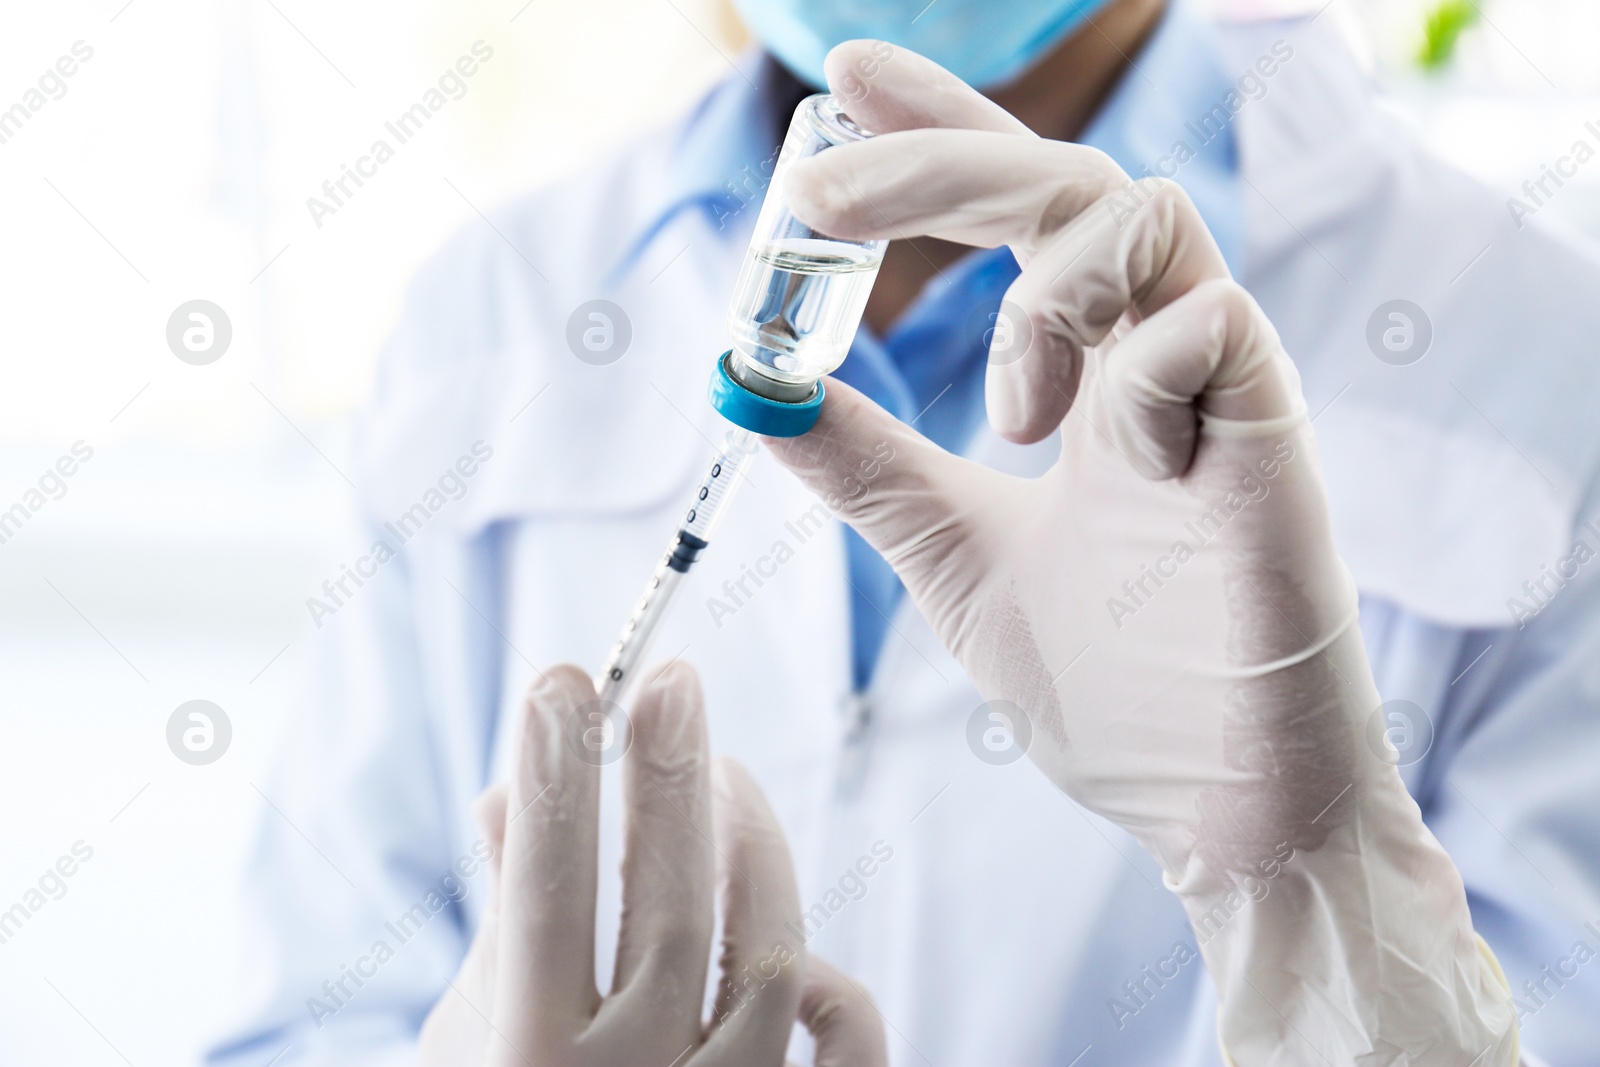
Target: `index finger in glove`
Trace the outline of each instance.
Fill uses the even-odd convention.
[[[595,907],[598,872],[599,765],[575,756],[568,736],[597,705],[590,677],[573,665],[550,668],[529,692],[524,708],[519,751],[511,774],[502,858],[499,947],[489,1063],[511,1067],[531,1060],[559,1059],[593,1016],[601,1001],[594,980]]]
[[[1227,266],[1192,202],[1175,183],[1148,179],[1134,184],[1105,154],[1085,146],[980,130],[922,129],[887,134],[832,149],[793,165],[785,188],[795,214],[823,233],[854,240],[928,235],[976,246],[1010,245],[1025,269],[1007,293],[1008,313],[1022,317],[1006,331],[995,331],[987,383],[990,419],[1000,433],[1019,442],[1037,441],[1058,426],[1076,393],[1084,348],[1100,343],[1130,306],[1142,316],[1155,312],[1203,280],[1227,276]]]
[[[497,902],[501,860],[504,844],[506,814],[509,790],[508,784],[502,782],[491,786],[478,796],[473,804],[474,820],[483,834],[490,851],[490,867],[491,873],[490,890],[491,902]]]
[[[880,1014],[868,993],[819,957],[808,957],[806,978],[800,1009],[800,1020],[813,1037],[816,1045],[814,1067],[886,1067],[888,1059],[884,1029]]]
[[[989,420],[1000,434],[1017,443],[1037,442],[1055,430],[1076,398],[1086,349],[1101,344],[1128,314],[1128,325],[1160,312],[1203,284],[1229,279],[1227,265],[1192,201],[1176,183],[1147,179],[1099,199],[1049,238],[1009,288],[999,314],[1016,320],[1004,334],[997,329],[986,372],[985,395]]]
[[[641,692],[632,712],[633,743],[624,766],[626,816],[622,876],[623,909],[614,974],[614,1015],[629,1020],[638,1032],[636,1049],[656,1047],[668,1061],[688,1043],[698,1039],[714,916],[710,771],[703,698],[696,672],[686,663],[676,661],[655,673]]]
[[[851,241],[929,235],[981,248],[1009,244],[1023,260],[1070,220],[1105,195],[1125,187],[1131,180],[1105,153],[1091,147],[987,130],[922,128],[886,133],[864,141],[841,145],[792,164],[784,189],[795,215],[822,232]]]
[[[749,1064],[781,1064],[801,999],[805,953],[804,942],[792,933],[800,926],[800,903],[787,842],[774,814],[749,772],[732,760],[722,759],[715,764],[716,837],[724,912],[724,935],[720,962],[722,974],[718,996],[713,1011],[714,1027],[689,1067],[742,1067]]]
[[[508,787],[502,783],[490,787],[477,798],[473,806],[475,820],[491,850],[488,898],[477,932],[453,981],[425,1019],[418,1040],[417,1064],[421,1067],[459,1064],[464,1058],[476,1062],[488,1046],[499,935],[498,906],[499,859],[503,842]]]
[[[1297,374],[1270,322],[1248,292],[1229,279],[1215,279],[1200,284],[1130,331],[1103,360],[1108,431],[1119,452],[1146,478],[1159,479],[1180,475],[1189,468],[1203,424],[1214,434],[1234,437],[1285,434],[1306,417]]]
[[[1033,137],[1033,133],[1019,120],[930,59],[882,40],[860,39],[840,43],[829,52],[823,65],[831,94],[843,103],[852,120],[864,129],[881,133],[922,128],[949,128],[983,130]]]

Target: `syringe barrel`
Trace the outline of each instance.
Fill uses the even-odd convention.
[[[603,666],[598,682],[600,698],[613,702],[619,702],[632,681],[681,582],[704,549],[708,547],[715,529],[760,448],[753,434],[738,428],[729,431],[697,489],[695,496]]]
[[[597,680],[598,695],[603,700],[618,704],[632,682],[684,574],[682,570],[670,566],[674,550],[670,550],[657,565],[645,590],[608,657]]]
[[[694,500],[683,517],[682,532],[708,544],[733,495],[746,478],[746,472],[760,451],[760,444],[752,433],[739,428],[729,430],[698,487]]]

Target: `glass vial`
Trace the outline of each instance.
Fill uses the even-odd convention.
[[[814,394],[817,381],[843,363],[862,316],[888,240],[846,241],[815,231],[790,213],[784,185],[792,163],[841,144],[863,140],[873,136],[854,124],[831,95],[818,93],[802,101],[795,111],[748,248],[729,313],[733,350],[726,366],[737,383],[767,399],[789,403],[805,401]]]

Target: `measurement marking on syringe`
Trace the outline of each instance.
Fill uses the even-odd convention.
[[[603,699],[615,699],[629,683],[682,578],[709,544],[710,535],[743,472],[741,468],[756,456],[755,438],[744,430],[732,430],[715,457],[709,472],[697,488],[695,499],[619,635],[601,675]]]

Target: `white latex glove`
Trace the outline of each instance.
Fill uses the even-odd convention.
[[[1238,1065],[1383,1064],[1502,1067],[1515,1061],[1518,1039],[1508,986],[1472,927],[1462,882],[1366,725],[1380,704],[1357,628],[1357,593],[1333,546],[1314,440],[1294,369],[1264,313],[1230,277],[1215,243],[1179,185],[1130,179],[1098,150],[1041,139],[933,63],[898,48],[886,62],[853,41],[829,56],[830,83],[856,121],[880,135],[795,164],[786,187],[794,211],[812,226],[843,238],[935,236],[976,246],[1010,245],[1025,269],[1007,294],[1022,319],[996,332],[986,384],[990,422],[1010,440],[1033,443],[1060,428],[1061,460],[1037,481],[1005,476],[944,452],[843,384],[830,381],[820,423],[805,437],[767,442],[778,458],[824,496],[869,464],[878,470],[869,493],[847,500],[840,513],[895,567],[913,599],[998,713],[1031,732],[1030,757],[1071,797],[1129,830],[1157,858],[1188,911],[1219,994],[1221,1043]],[[894,464],[871,464],[884,441],[894,448]]]
[[[459,973],[424,1024],[418,1053],[421,1067],[613,1067],[630,1064],[682,1067],[780,1067],[797,1015],[815,1037],[817,1067],[885,1067],[888,1058],[879,1017],[865,993],[819,959],[809,958],[784,923],[800,926],[799,900],[786,840],[759,788],[739,764],[709,760],[701,693],[694,670],[681,664],[667,668],[644,687],[632,712],[633,744],[624,758],[626,814],[622,920],[612,993],[602,998],[593,977],[600,767],[574,756],[568,737],[573,711],[596,696],[589,677],[573,666],[551,668],[528,695],[517,764],[511,782],[480,797],[478,817],[496,854],[496,882],[483,921]],[[713,926],[713,839],[723,902],[722,984],[709,1026],[701,1013]]]

